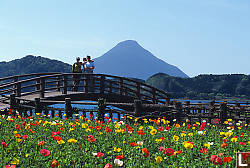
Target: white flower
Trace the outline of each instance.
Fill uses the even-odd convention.
[[[123,165],[123,161],[119,160],[120,159],[115,159],[114,162],[115,165],[121,167]]]
[[[231,128],[232,127],[228,127],[226,128],[230,130]]]
[[[30,121],[33,121],[33,119],[30,119]]]
[[[52,125],[56,125],[56,122],[54,121],[52,121]]]
[[[139,141],[137,142],[138,146],[142,146],[143,145],[143,141]]]
[[[203,134],[203,131],[198,131],[198,134],[201,135]]]
[[[237,126],[240,126],[240,123],[236,123]]]
[[[120,121],[119,123],[120,125],[124,125],[126,123],[124,121]]]
[[[240,123],[242,123],[242,121],[237,121]]]
[[[207,144],[213,145],[213,142],[208,142]]]
[[[210,124],[211,123],[207,123],[208,127]]]
[[[92,152],[93,156],[97,156],[97,153],[93,153]]]
[[[206,120],[201,121],[204,122],[206,122]]]
[[[175,120],[177,119],[173,119],[173,122],[177,121]]]

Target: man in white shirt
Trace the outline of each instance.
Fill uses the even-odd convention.
[[[93,74],[94,68],[95,68],[94,63],[94,61],[90,59],[92,58],[89,56],[87,56],[87,62],[85,64],[85,73],[88,74]],[[87,80],[87,83],[89,87],[88,87],[90,92],[94,92],[94,79],[92,75],[88,75],[86,76]]]

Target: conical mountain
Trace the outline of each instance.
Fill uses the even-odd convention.
[[[101,73],[114,75],[135,78],[146,79],[155,74],[160,72],[165,73],[172,76],[181,77],[187,78],[188,76],[177,67],[169,64],[162,60],[156,57],[150,52],[145,49],[141,46],[134,40],[127,40],[117,44],[116,46],[103,55],[95,59],[95,73]]]

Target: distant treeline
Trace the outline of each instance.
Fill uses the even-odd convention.
[[[238,74],[214,75],[201,75],[191,78],[185,78],[173,77],[163,73],[159,73],[154,75],[147,79],[146,83],[163,90],[169,92],[173,98],[196,99],[228,99],[226,98],[233,99],[250,99],[250,75]]]

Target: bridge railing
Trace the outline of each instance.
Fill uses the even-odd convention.
[[[88,93],[111,94],[115,94],[129,96],[146,102],[157,103],[168,103],[170,95],[161,90],[155,88],[149,85],[127,78],[109,75],[99,74],[81,74],[81,82],[78,87],[80,92]],[[66,94],[70,91],[72,91],[72,83],[74,79],[72,77],[73,73],[41,73],[39,74],[31,74],[0,78],[0,82],[2,82],[0,85],[0,95],[4,97],[8,100],[10,94],[15,94],[16,98],[17,97],[39,93],[40,98],[44,98],[45,94],[51,92],[56,92],[54,91],[62,92],[62,94]],[[90,88],[93,87],[93,89]]]

